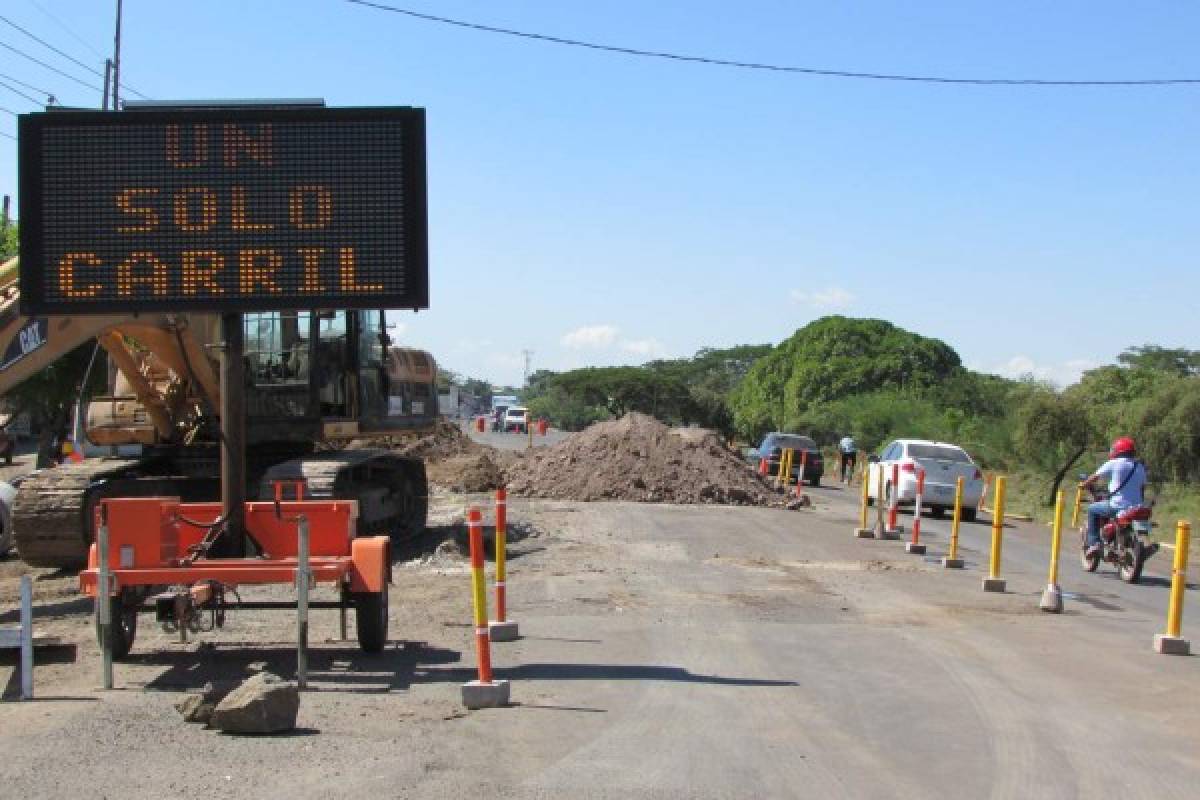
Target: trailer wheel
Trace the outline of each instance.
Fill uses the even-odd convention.
[[[138,605],[137,599],[123,592],[107,599],[110,604],[110,624],[108,630],[108,644],[114,660],[121,660],[128,656],[131,651],[136,636]],[[98,612],[95,624],[98,644],[103,648],[104,643],[102,639]],[[97,610],[102,599],[96,598]]]
[[[377,653],[382,651],[387,641],[388,631],[388,593],[386,583],[380,592],[370,592],[354,593],[353,597],[355,606],[357,635],[361,651],[369,653]]]

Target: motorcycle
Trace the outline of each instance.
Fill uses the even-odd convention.
[[[1145,563],[1158,551],[1159,545],[1148,540],[1152,529],[1153,502],[1125,509],[1103,525],[1100,532],[1101,551],[1088,555],[1087,528],[1086,520],[1081,529],[1081,562],[1083,569],[1089,572],[1095,572],[1102,561],[1116,566],[1121,580],[1130,584],[1138,583]],[[1091,488],[1092,502],[1106,501],[1108,493],[1101,489]]]

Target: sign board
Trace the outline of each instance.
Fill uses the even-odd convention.
[[[424,109],[407,108],[236,108],[105,112],[61,111],[23,115],[19,118],[21,303],[23,313],[84,314],[196,309],[216,312],[305,308],[424,308],[428,306],[427,225]]]
[[[33,318],[23,327],[17,333],[10,342],[8,347],[0,358],[0,371],[4,371],[44,345],[48,340],[48,321],[44,318]]]

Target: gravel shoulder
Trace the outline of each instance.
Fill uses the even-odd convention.
[[[978,569],[950,573],[893,543],[854,540],[851,494],[822,489],[814,511],[514,499],[510,602],[524,639],[494,647],[498,673],[512,680],[514,707],[468,713],[459,705],[458,685],[473,675],[468,572],[454,546],[465,504],[484,496],[438,495],[432,536],[397,563],[391,618],[392,642],[383,655],[367,657],[336,637],[336,612],[313,612],[313,691],[303,695],[298,732],[286,737],[237,738],[183,724],[171,704],[213,677],[235,677],[263,667],[292,674],[294,617],[280,612],[234,612],[228,630],[179,646],[144,618],[132,662],[117,666],[118,691],[98,692],[99,665],[86,604],[64,589],[69,577],[39,579],[40,624],[74,645],[36,669],[40,701],[0,705],[0,782],[12,796],[61,796],[86,792],[184,797],[323,797],[372,792],[382,796],[443,797],[483,792],[498,797],[1191,797],[1200,778],[1200,697],[1194,692],[1200,661],[1155,656],[1148,643],[1162,621],[1137,608],[1118,612],[1076,602],[1060,617],[1035,610],[1044,575],[1018,565],[1007,595],[983,594]],[[10,697],[18,679],[10,661],[0,661],[0,685]],[[974,562],[985,525],[964,532]],[[1113,742],[1129,743],[1128,757],[1113,756]],[[286,597],[277,586],[253,596]],[[931,550],[941,534],[930,525]]]

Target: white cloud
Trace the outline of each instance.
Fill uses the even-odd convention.
[[[616,340],[620,331],[615,326],[603,324],[597,325],[580,327],[564,335],[560,340],[561,345],[569,349],[601,349],[610,347]]]
[[[990,372],[1012,379],[1020,379],[1030,376],[1041,381],[1047,381],[1061,387],[1078,382],[1083,372],[1098,366],[1097,362],[1087,359],[1073,359],[1059,363],[1039,364],[1026,355],[1016,355],[1005,362],[992,368]]]
[[[790,295],[793,302],[799,304],[821,309],[832,309],[845,308],[852,304],[856,298],[852,293],[841,287],[831,286],[820,290],[806,291],[795,289],[791,290]]]
[[[655,339],[651,338],[636,340],[623,340],[620,344],[620,349],[627,353],[640,356],[656,356],[661,355],[664,351],[663,345]]]

